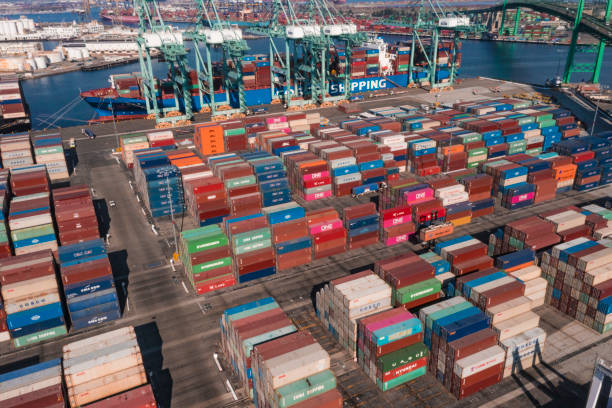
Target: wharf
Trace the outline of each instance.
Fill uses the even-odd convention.
[[[226,308],[267,296],[273,296],[298,327],[310,331],[332,356],[332,369],[338,378],[338,387],[344,396],[346,408],[439,407],[476,407],[583,406],[596,355],[612,354],[612,333],[600,335],[545,305],[535,311],[542,317],[541,324],[548,334],[543,364],[507,379],[463,401],[456,401],[430,374],[385,393],[380,392],[324,329],[315,317],[312,304],[315,293],[323,283],[340,276],[369,268],[376,260],[411,249],[421,249],[408,242],[391,248],[379,244],[317,261],[270,277],[197,297],[189,290],[182,268],[168,264],[174,246],[169,219],[155,220],[161,235],[152,232],[149,218],[130,187],[131,173],[111,151],[116,143],[112,123],[94,128],[99,136],[94,140],[82,139],[79,128],[60,129],[64,138],[76,137],[78,164],[71,183],[88,183],[94,191],[94,204],[102,220],[100,229],[110,234],[109,254],[124,314],[122,319],[90,330],[22,349],[15,349],[6,343],[0,346],[0,370],[4,371],[34,362],[60,357],[62,345],[116,328],[131,325],[135,326],[145,365],[160,407],[225,407],[252,407],[242,390],[236,390],[237,401],[224,385],[226,378],[236,384],[227,367],[220,373],[213,357],[218,352],[220,339],[219,316]],[[458,228],[454,235],[469,234],[485,240],[490,231],[511,221],[565,205],[593,203],[604,204],[612,192],[612,187],[607,186],[586,192],[573,191],[559,195],[557,200],[536,205],[513,212],[497,207],[495,213]],[[419,104],[436,97],[422,93],[417,99],[411,91],[400,96],[391,95],[385,99],[364,102],[363,108],[388,105]],[[509,93],[524,91],[524,87],[483,80],[471,84],[481,88],[485,98],[497,94],[487,91],[491,84],[506,87]],[[135,121],[116,124],[120,133],[153,128],[153,121]],[[333,204],[336,208],[355,202],[351,197],[310,202],[309,209]],[[333,122],[345,116],[336,109],[328,109],[321,112]],[[474,95],[465,82],[466,88],[439,97],[458,99],[459,94]],[[190,137],[192,131],[188,127],[174,130],[178,139]],[[187,219],[176,219],[177,224],[186,226]],[[113,207],[106,205],[111,200],[117,204]]]

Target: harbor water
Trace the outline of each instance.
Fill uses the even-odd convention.
[[[463,41],[463,55],[460,76],[464,78],[482,76],[524,83],[543,84],[547,80],[563,73],[568,47],[559,45],[480,41]],[[94,110],[79,98],[80,91],[109,86],[108,77],[112,74],[135,72],[141,70],[138,62],[106,70],[87,72],[78,71],[64,74],[23,81],[23,90],[31,111],[33,128],[38,130],[48,128],[84,125],[94,117]],[[248,41],[251,54],[268,52],[268,39],[256,39]],[[154,62],[153,67],[157,77],[162,78],[168,73],[165,63]],[[607,86],[612,85],[612,70],[602,69],[600,82]],[[612,50],[607,50],[603,67],[612,67]],[[590,76],[577,74],[572,77],[572,81],[588,80]],[[397,36],[386,36],[387,42],[392,43],[401,38]],[[190,49],[190,64],[194,66],[194,52]],[[593,58],[595,54],[586,54],[588,58]],[[187,43],[187,47],[193,48],[193,43]],[[217,53],[213,58],[220,58]]]

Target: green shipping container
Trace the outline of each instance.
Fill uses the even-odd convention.
[[[236,128],[234,129],[228,129],[224,130],[224,136],[229,136],[242,135],[246,133],[246,129],[244,128]]]
[[[20,347],[29,345],[37,343],[43,341],[59,337],[67,334],[67,328],[63,325],[53,328],[52,328],[14,339],[14,343],[15,347]]]
[[[270,247],[271,245],[271,239],[263,239],[255,242],[240,246],[234,248],[234,255],[240,255],[245,253]]]
[[[426,374],[426,367],[421,367],[417,369],[395,378],[384,383],[377,377],[377,385],[382,391],[386,391],[393,388],[397,386],[413,380],[417,378]]]
[[[8,238],[7,233],[5,230],[1,230],[3,231],[0,231],[0,242],[8,242]]]
[[[259,229],[238,234],[232,236],[232,243],[234,247],[236,247],[247,244],[259,241],[265,239],[271,239],[271,233],[270,228],[265,227]]]
[[[482,148],[478,148],[470,150],[467,152],[467,156],[470,157],[478,156],[483,155],[487,155],[488,153],[488,151],[486,147]]]
[[[233,187],[252,185],[256,183],[256,181],[255,176],[244,176],[246,177],[241,177],[233,179],[226,180],[224,184],[226,188],[235,188]]]
[[[210,270],[223,267],[230,266],[232,263],[232,257],[226,257],[222,258],[216,260],[192,266],[192,273],[195,274],[201,273]]]
[[[336,387],[336,378],[330,370],[326,370],[321,372],[294,382],[275,390],[275,400],[280,408],[285,408],[290,407],[302,401],[331,390]]]
[[[44,235],[51,235],[55,233],[52,223],[39,226],[31,227],[18,230],[11,231],[11,237],[13,241],[16,241],[40,237]]]
[[[393,291],[394,294],[395,304],[405,304],[424,297],[433,295],[441,290],[441,283],[438,279],[432,278],[413,285],[410,285]]]
[[[59,153],[60,154],[64,152],[62,146],[52,146],[50,147],[35,148],[35,155],[58,154]]]
[[[428,356],[428,348],[422,343],[420,342],[382,356],[377,359],[376,365],[379,370],[384,373],[405,365],[420,358]]]
[[[479,166],[479,164],[483,162],[484,161],[478,161],[480,162],[476,162],[468,163],[466,166],[466,168],[470,169],[471,168],[475,168]]]
[[[529,155],[536,156],[542,153],[542,151],[543,151],[541,147],[537,147],[539,148],[534,148],[526,150],[525,153]]]
[[[476,132],[468,134],[458,136],[462,139],[462,143],[465,144],[482,140],[482,135]]]
[[[134,136],[129,138],[123,139],[123,144],[125,145],[148,142],[148,140],[146,136]]]
[[[517,119],[519,126],[522,125],[535,122],[535,117],[529,116],[526,116],[518,118]]]

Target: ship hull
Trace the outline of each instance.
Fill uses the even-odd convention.
[[[146,103],[144,99],[119,97],[114,98],[86,96],[84,100],[95,109],[97,116],[96,121],[112,121],[113,117],[117,120],[140,118],[146,116]],[[350,80],[350,94],[355,94],[395,88],[402,88],[408,86],[408,75],[404,74],[382,76],[354,79]],[[245,90],[245,97],[246,105],[250,107],[270,104],[272,100],[271,88],[260,88],[262,89]],[[233,107],[239,107],[238,92],[215,93],[215,102],[226,103],[229,95],[229,105]],[[192,107],[193,111],[199,111],[209,103],[209,95],[192,95]],[[343,94],[344,90],[344,81],[330,81],[329,94],[335,96]],[[159,108],[171,108],[176,107],[176,100],[172,98],[158,98],[158,104]],[[179,99],[179,108],[183,108],[183,103]]]

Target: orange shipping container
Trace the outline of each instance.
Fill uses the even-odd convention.
[[[464,145],[460,144],[450,146],[442,147],[441,152],[442,150],[443,155],[448,156],[450,151],[450,154],[459,153],[464,151]]]
[[[195,130],[194,142],[199,151],[204,155],[210,155],[224,152],[223,128],[215,123],[210,123],[208,124],[196,125]]]

